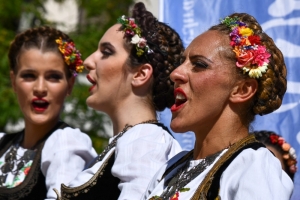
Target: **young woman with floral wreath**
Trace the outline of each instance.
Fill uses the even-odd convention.
[[[279,159],[283,170],[289,175],[292,180],[294,180],[294,176],[297,171],[297,158],[295,149],[288,143],[287,143],[283,137],[279,135],[272,131],[262,130],[260,131],[254,131],[253,134],[254,134],[256,139],[264,144],[269,150],[273,152],[275,156]]]
[[[256,140],[253,134],[249,134],[249,127],[256,114],[265,115],[280,107],[286,88],[286,68],[282,54],[268,35],[262,31],[261,27],[254,17],[245,13],[234,13],[194,39],[184,52],[181,62],[182,64],[171,73],[171,78],[175,83],[175,104],[171,107],[172,115],[171,128],[176,132],[194,131],[196,138],[195,145],[192,151],[178,154],[164,165],[156,174],[145,191],[143,199],[158,200],[165,200],[210,199],[235,200],[239,199],[248,200],[259,199],[288,200],[292,194],[293,184],[290,178],[282,169],[279,161],[264,145]]]
[[[140,199],[150,180],[162,164],[181,151],[181,147],[164,126],[157,121],[156,112],[171,106],[174,102],[173,87],[169,77],[170,73],[178,66],[181,53],[184,49],[179,35],[171,28],[165,24],[158,21],[145,7],[143,3],[137,3],[133,8],[131,17],[122,16],[118,19],[118,23],[109,28],[100,40],[98,49],[84,61],[85,67],[90,71],[86,78],[93,84],[90,90],[90,95],[87,99],[88,106],[108,114],[112,120],[114,136],[110,140],[107,147],[90,167],[78,175],[68,186],[62,185],[60,199]]]
[[[56,29],[48,27],[40,27],[27,30],[17,35],[11,44],[8,55],[10,64],[10,76],[13,88],[18,100],[19,105],[24,117],[25,127],[22,131],[14,134],[0,134],[0,199],[7,200],[19,199],[34,199],[38,200],[47,199],[55,199],[56,195],[52,188],[60,187],[61,183],[67,183],[75,178],[76,174],[82,171],[87,163],[91,162],[97,155],[92,146],[90,138],[78,129],[71,128],[60,119],[60,114],[63,109],[65,98],[71,94],[75,79],[74,75],[83,70],[81,56],[75,45],[69,36]]]

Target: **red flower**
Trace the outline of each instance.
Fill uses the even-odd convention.
[[[252,35],[248,37],[249,42],[250,40],[251,45],[257,44],[256,45],[262,44],[261,43],[261,41],[259,36],[255,35]]]
[[[243,67],[246,66],[253,60],[254,56],[254,52],[251,50],[247,50],[249,51],[240,52],[239,56],[238,54],[236,65],[239,67]]]
[[[270,137],[270,139],[273,144],[277,143],[279,136],[278,136],[275,134],[271,134]]]

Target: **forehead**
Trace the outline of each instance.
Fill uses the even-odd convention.
[[[124,35],[123,31],[120,31],[121,24],[116,24],[114,25],[108,29],[100,40],[100,44],[109,42],[110,43],[114,46],[118,47],[119,46],[123,46],[125,40],[124,39]]]
[[[45,70],[52,69],[61,70],[65,70],[65,66],[64,61],[61,55],[57,52],[48,51],[44,52],[38,49],[32,48],[33,49],[26,50],[21,53],[20,56],[18,67],[18,69],[26,69]]]
[[[212,61],[217,58],[220,58],[222,52],[227,51],[232,51],[232,49],[229,44],[230,43],[229,38],[228,36],[228,38],[217,31],[211,30],[203,33],[196,37],[187,48],[185,52],[185,56],[190,56],[199,55],[203,56],[212,60]]]

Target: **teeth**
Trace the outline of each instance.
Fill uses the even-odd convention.
[[[179,100],[185,100],[186,99],[184,95],[180,93],[176,94],[176,99]]]

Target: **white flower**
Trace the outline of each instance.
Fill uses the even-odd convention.
[[[245,72],[249,72],[249,77],[254,78],[258,78],[262,76],[262,73],[265,73],[268,68],[267,66],[269,65],[267,63],[263,63],[263,65],[261,66],[256,67],[258,68],[254,68],[250,69],[246,67],[243,67],[244,74]]]
[[[138,44],[140,42],[141,38],[136,34],[131,38],[131,43],[134,44]]]
[[[123,20],[127,19],[125,17],[125,15],[122,15],[121,19]]]
[[[289,150],[289,154],[295,159],[298,158],[296,156],[296,152],[294,148],[292,146]]]

